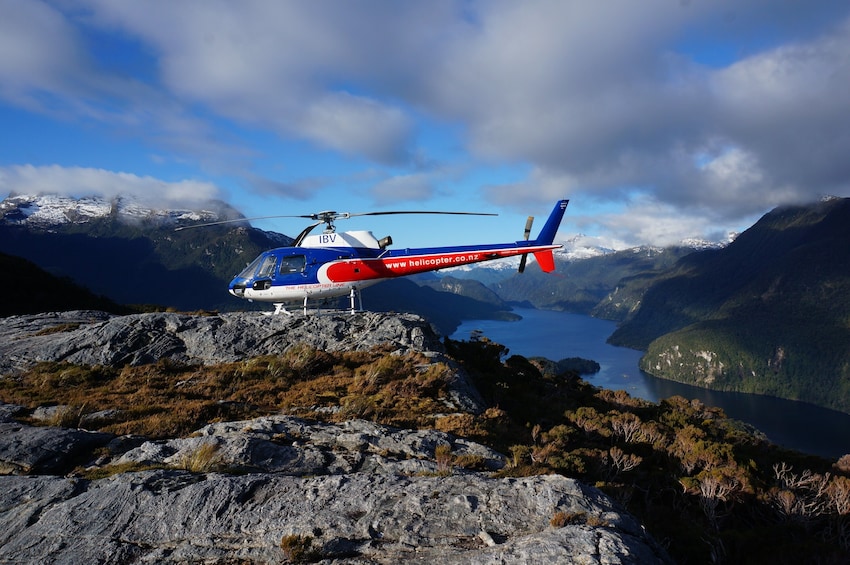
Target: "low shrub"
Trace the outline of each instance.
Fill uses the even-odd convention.
[[[280,545],[286,559],[291,563],[307,563],[316,562],[321,559],[319,552],[313,548],[313,539],[311,536],[297,535],[284,535],[281,540]]]

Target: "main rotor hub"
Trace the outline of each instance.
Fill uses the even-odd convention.
[[[341,213],[331,210],[323,211],[312,215],[312,219],[325,223],[326,227],[323,233],[335,233],[335,228],[334,221],[337,219],[347,219],[351,215],[348,213]]]

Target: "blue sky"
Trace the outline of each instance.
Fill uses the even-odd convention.
[[[585,233],[604,245],[671,244],[692,236],[716,240],[747,227],[774,206],[813,200],[825,195],[850,196],[850,6],[845,1],[754,0],[456,1],[244,1],[0,0],[0,196],[38,191],[112,196],[132,193],[167,206],[220,197],[249,217],[333,210],[355,212],[402,209],[498,212],[499,218],[389,217],[351,220],[344,227],[392,234],[398,246],[421,246],[510,241],[520,238],[527,214],[543,219],[558,198],[572,199],[559,238]],[[256,226],[295,235],[303,225],[293,220],[255,222]]]

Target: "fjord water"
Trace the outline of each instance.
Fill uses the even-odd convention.
[[[616,327],[615,323],[583,315],[535,309],[514,309],[523,319],[518,321],[473,320],[464,322],[450,338],[457,340],[469,339],[473,331],[480,331],[488,338],[507,347],[510,353],[527,357],[540,356],[555,360],[571,357],[580,357],[596,361],[602,366],[598,374],[582,376],[590,383],[601,388],[627,391],[630,395],[654,402],[676,395],[691,399],[695,398],[707,405],[721,407],[729,417],[749,423],[765,434],[774,443],[800,451],[830,458],[837,458],[850,452],[850,415],[805,403],[751,394],[714,391],[656,378],[639,370],[638,365],[642,352],[610,345],[606,341]]]

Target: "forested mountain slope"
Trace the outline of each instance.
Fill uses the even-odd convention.
[[[164,210],[145,208],[132,201],[123,199],[75,198],[40,195],[36,196],[12,196],[0,203],[0,251],[29,260],[50,273],[68,279],[116,302],[126,304],[158,304],[185,310],[206,309],[230,309],[241,304],[226,293],[228,281],[261,251],[290,241],[287,237],[238,224],[211,226],[202,230],[175,231],[175,227],[190,221],[212,221],[237,217],[240,213],[221,202],[210,202],[207,210]]]
[[[105,297],[96,295],[67,279],[56,277],[44,271],[31,262],[21,258],[0,253],[0,270],[4,275],[0,280],[0,305],[0,317],[34,312],[95,309],[108,311],[114,313],[129,313],[129,309],[116,304]]]
[[[568,261],[556,260],[556,272],[544,273],[535,267],[530,267],[522,274],[517,273],[510,277],[489,286],[504,300],[514,302],[527,302],[538,308],[589,314],[608,319],[621,320],[629,313],[630,303],[608,300],[611,294],[625,278],[650,276],[663,271],[671,266],[680,258],[695,250],[685,247],[658,248],[654,247],[639,247],[593,257]]]
[[[686,256],[649,286],[636,313],[613,334],[612,343],[648,350],[641,367],[658,376],[717,389],[754,392],[807,401],[850,412],[850,199],[836,198],[810,205],[778,208],[768,214],[724,249],[700,252]]]

